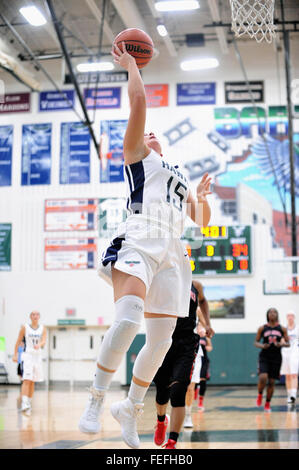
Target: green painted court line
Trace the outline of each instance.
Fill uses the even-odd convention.
[[[59,440],[37,447],[33,448],[36,449],[74,449],[78,448],[95,441],[86,441],[66,440]]]
[[[253,442],[297,442],[299,450],[299,428],[294,429],[277,429],[245,430],[226,430],[204,431],[196,431],[192,430],[188,431],[181,432],[178,442],[180,443],[189,442],[229,442],[233,443],[240,442],[246,443]],[[139,434],[140,442],[153,442],[154,434]],[[121,435],[111,438],[105,438],[101,441],[108,442],[110,441],[115,442],[122,442]]]
[[[262,405],[262,407],[257,407],[255,404],[251,407],[246,407],[230,406],[214,407],[209,410],[210,411],[238,412],[253,412],[264,413],[264,409]],[[276,412],[285,412],[290,411],[295,412],[296,410],[294,407],[291,411],[286,403],[286,405],[273,405],[271,402],[271,413]]]
[[[192,431],[191,435],[189,436],[184,432],[179,442],[297,442],[299,447],[299,428],[295,429],[272,429],[250,430],[238,430],[196,431]]]

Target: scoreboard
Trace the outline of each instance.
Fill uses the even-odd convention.
[[[197,227],[188,227],[185,231],[184,235],[182,239],[189,254],[191,266],[193,274],[206,275],[242,275],[246,276],[252,274],[251,245],[251,226],[237,225],[235,226],[219,226]]]

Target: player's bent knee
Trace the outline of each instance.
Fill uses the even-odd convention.
[[[188,387],[188,383],[186,382],[176,382],[170,386],[170,394],[171,406],[174,407],[183,407],[185,406],[185,402],[186,392]]]
[[[259,381],[263,383],[266,383],[268,379],[268,374],[264,373],[261,373],[259,377]]]
[[[102,343],[98,359],[98,363],[102,366],[110,370],[116,370],[120,363],[124,354],[129,348],[139,330],[143,318],[144,308],[144,302],[141,298],[131,295],[127,295],[118,300],[115,305],[116,311],[116,316],[115,321],[106,333]]]
[[[168,403],[170,397],[170,393],[169,388],[166,387],[160,388],[157,387],[156,398],[156,403],[160,405],[164,405]]]
[[[112,350],[118,353],[125,353],[138,332],[140,327],[140,323],[134,322],[130,320],[124,319],[116,325],[114,330],[111,336],[110,342],[110,346]]]

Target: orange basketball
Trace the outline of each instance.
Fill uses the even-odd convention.
[[[134,28],[131,28],[124,30],[117,35],[114,40],[114,44],[116,44],[122,51],[122,42],[125,42],[126,51],[135,58],[137,66],[140,69],[146,66],[151,59],[153,55],[154,44],[150,36],[142,30]]]

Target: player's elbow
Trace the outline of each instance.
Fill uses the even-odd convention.
[[[130,97],[130,101],[131,109],[134,108],[146,107],[146,100],[145,93],[141,91],[138,90],[138,91],[133,92]]]

